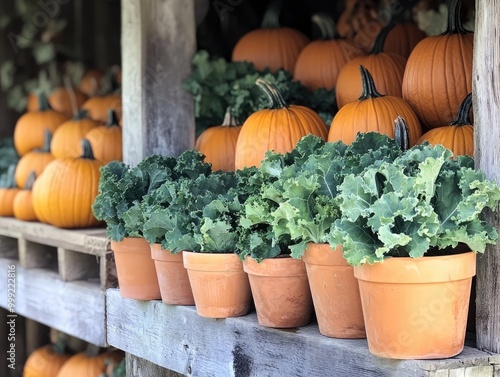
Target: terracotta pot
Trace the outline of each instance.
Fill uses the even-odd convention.
[[[369,350],[374,354],[381,357],[400,359],[435,359],[448,358],[456,355],[463,351],[472,277],[475,275],[476,255],[473,251],[467,253],[441,257],[403,258],[391,258],[378,264],[355,267],[355,276],[358,278],[365,321]]]
[[[251,293],[247,274],[243,270],[242,262],[236,254],[232,253],[198,253],[183,251],[183,258],[184,265],[187,270],[191,286],[198,315],[210,318],[222,318],[242,316],[247,314],[250,310],[252,301]]]
[[[265,259],[260,263],[247,256],[244,262],[244,270],[248,273],[259,324],[266,327],[283,328],[290,328],[304,326],[310,322],[313,306],[305,265],[303,261],[290,258],[291,257]]]
[[[342,254],[342,250],[340,246],[333,251],[329,244],[318,244],[310,243],[302,258],[305,264],[320,333],[326,336],[338,338],[365,338],[366,336],[358,282],[354,275],[354,268],[348,264]]]
[[[119,242],[111,241],[111,248],[114,252],[119,287],[121,296],[125,298],[143,300],[160,299],[161,295],[154,262],[151,258],[151,252],[150,245],[142,238],[126,238]]]
[[[173,254],[169,251],[162,249],[160,244],[155,244],[151,246],[151,255],[155,263],[162,301],[167,304],[192,306],[190,305],[194,305],[194,300],[187,271],[183,264],[183,257],[182,253]]]

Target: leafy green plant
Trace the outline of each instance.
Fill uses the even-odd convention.
[[[18,160],[19,162],[19,157],[15,149],[12,138],[4,138],[0,140],[0,187],[7,187],[10,178],[8,173],[9,167],[17,165]]]

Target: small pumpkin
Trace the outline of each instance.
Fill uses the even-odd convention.
[[[71,158],[57,159],[51,162],[37,179],[33,187],[33,204],[36,216],[42,222],[63,228],[82,228],[95,226],[99,224],[93,215],[91,207],[98,192],[98,185],[102,163],[94,159],[91,146],[87,139],[82,139],[83,154],[80,158]]]
[[[370,73],[364,66],[360,66],[361,77],[363,86],[362,93],[358,100],[350,103],[341,108],[337,113],[332,122],[328,136],[328,141],[336,141],[340,140],[347,144],[353,142],[358,132],[379,132],[390,137],[394,137],[393,121],[399,116],[405,119],[408,125],[410,138],[410,146],[414,145],[422,133],[419,121],[417,117],[410,106],[401,98],[393,96],[384,96],[378,92]]]
[[[348,103],[352,102],[357,100],[362,89],[362,84],[359,72],[360,64],[370,71],[380,93],[391,96],[402,97],[402,83],[406,62],[406,58],[398,54],[384,52],[383,47],[388,34],[395,25],[391,24],[382,29],[375,41],[374,47],[369,55],[357,57],[346,63],[340,72],[337,82],[336,95],[337,105],[339,109]]]
[[[440,144],[453,152],[455,157],[459,155],[468,155],[473,157],[474,153],[474,130],[469,115],[472,105],[472,92],[465,97],[458,110],[455,120],[446,126],[434,128],[426,132],[417,142],[419,144],[427,140],[431,145]]]
[[[55,158],[60,158],[71,157],[76,158],[80,156],[81,152],[80,142],[91,129],[99,126],[99,123],[88,118],[86,110],[82,110],[72,119],[67,121],[57,128],[53,135],[50,148],[52,153]]]
[[[454,114],[465,96],[472,91],[473,37],[473,33],[465,30],[461,21],[461,0],[451,0],[448,17],[448,27],[446,33],[436,36],[430,36],[422,40],[414,49],[410,55],[404,75],[402,89],[403,97],[413,108],[423,124],[429,129],[442,126],[454,118]]]
[[[68,116],[62,113],[52,110],[44,93],[40,93],[38,99],[39,107],[37,111],[30,112],[26,113],[19,118],[16,124],[13,137],[15,147],[19,155],[22,156],[36,148],[42,148],[44,144],[44,134],[46,129],[48,129],[52,132],[69,118]]]
[[[309,43],[309,39],[301,32],[295,29],[287,27],[281,27],[279,24],[279,15],[283,6],[284,0],[274,0],[270,4],[264,16],[261,28],[251,31],[243,36],[236,44],[232,53],[232,61],[246,61],[252,63],[258,71],[263,71],[267,68],[274,73],[280,69],[284,69],[290,72],[294,71],[295,64],[302,49]]]
[[[52,109],[64,114],[68,117],[72,117],[77,110],[83,105],[88,98],[86,94],[75,88],[58,87],[49,94],[48,101]],[[39,106],[39,102],[38,98],[35,94],[31,94],[28,103],[27,111],[35,111]]]
[[[38,176],[40,175],[48,164],[54,160],[54,157],[50,151],[52,134],[47,128],[44,135],[45,139],[43,147],[34,150],[24,155],[19,161],[16,167],[15,176],[15,180],[17,187],[24,188],[26,184],[29,174],[33,171]]]
[[[118,123],[117,115],[115,111],[109,109],[108,116],[108,123],[104,126],[99,126],[92,129],[86,133],[85,137],[91,145],[95,158],[105,164],[113,160],[122,161],[123,156],[122,151],[122,130]]]
[[[309,43],[301,52],[295,65],[294,75],[294,79],[299,81],[312,91],[322,88],[329,90],[336,88],[337,79],[341,69],[347,62],[356,57],[363,55],[362,51],[344,39],[339,39],[336,33],[335,25],[332,18],[327,15],[319,13],[314,15],[312,18],[313,23],[318,26],[321,32],[321,39]]]
[[[202,132],[196,140],[195,149],[205,155],[205,161],[211,164],[213,171],[221,170],[226,171],[235,171],[235,153],[237,140],[242,127],[237,119],[231,113],[231,108],[228,106],[222,125],[211,127]]]
[[[100,91],[102,89],[102,85],[101,81],[104,76],[104,72],[98,69],[94,69],[86,72],[80,81],[79,90],[86,94],[89,98],[97,95]]]
[[[389,52],[399,54],[406,58],[408,58],[411,52],[420,41],[427,37],[427,34],[423,31],[419,29],[418,24],[413,21],[407,21],[403,22],[397,22],[387,35],[383,48],[384,52],[388,53]]]
[[[20,190],[20,189],[16,187],[14,179],[15,165],[11,165],[8,169],[6,175],[6,181],[4,186],[0,190],[0,216],[5,217],[10,217],[14,216],[13,205],[15,197]]]
[[[123,358],[122,352],[111,351],[107,351],[99,353],[99,347],[90,345],[85,352],[80,352],[74,355],[65,363],[56,376],[59,377],[99,377],[105,375],[109,370],[109,365],[117,365]]]
[[[62,347],[56,344],[54,345],[49,344],[38,348],[30,354],[25,363],[23,371],[23,377],[53,377],[57,375],[63,366],[71,357],[69,354],[65,354],[64,350],[64,346]]]
[[[110,109],[114,110],[117,114],[118,120],[121,120],[122,112],[122,100],[121,95],[117,94],[108,94],[110,95],[98,96],[89,98],[82,106],[82,109],[87,110],[88,115],[91,119],[105,124],[108,119],[108,113]]]
[[[38,221],[33,206],[32,191],[32,187],[36,178],[36,174],[33,170],[28,176],[25,187],[20,191],[16,194],[13,204],[13,213],[14,217],[20,220],[25,221]]]
[[[269,99],[270,103],[269,109],[264,109],[256,112],[249,116],[243,125],[237,140],[235,158],[235,169],[253,166],[259,166],[267,151],[271,150],[283,154],[292,150],[301,138],[311,133],[320,137],[325,141],[327,136],[327,129],[323,121],[316,112],[304,106],[288,105],[279,90],[272,84],[262,79],[257,79],[256,83]]]

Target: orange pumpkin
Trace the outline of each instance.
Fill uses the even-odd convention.
[[[54,160],[54,157],[51,153],[50,147],[52,134],[48,129],[45,132],[45,140],[44,145],[41,149],[36,149],[24,155],[18,162],[15,173],[15,180],[17,187],[24,188],[26,184],[29,174],[33,171],[37,177],[39,176],[50,162]]]
[[[33,186],[33,204],[36,216],[42,222],[63,228],[82,228],[94,226],[100,224],[93,215],[91,207],[98,192],[98,185],[102,163],[94,159],[90,143],[86,139],[82,140],[83,154],[79,159],[72,158],[56,159],[47,166],[42,175],[38,177]]]
[[[446,33],[436,36],[431,36],[424,39],[416,46],[409,57],[403,80],[403,98],[410,103],[423,124],[429,128],[439,127],[450,122],[464,97],[472,91],[473,34],[464,29],[461,20],[461,0],[453,0],[450,4],[448,26]]]
[[[43,93],[39,95],[39,107],[38,111],[29,112],[20,117],[16,124],[14,132],[14,145],[19,155],[22,156],[36,148],[42,148],[44,144],[44,133],[47,128],[52,132],[70,117],[64,114],[51,109],[46,97]]]
[[[87,352],[81,352],[74,355],[64,364],[57,375],[57,377],[98,377],[106,375],[110,370],[109,365],[117,365],[123,358],[122,353],[111,351],[107,351],[99,354],[94,354]]]
[[[84,136],[90,142],[95,158],[105,164],[113,160],[122,161],[123,156],[122,153],[122,130],[118,123],[117,115],[113,110],[109,110],[107,126],[99,126],[92,129]]]
[[[283,5],[284,0],[276,0],[271,2],[265,14],[261,28],[251,31],[243,36],[237,43],[234,48],[232,54],[232,61],[246,61],[252,63],[258,71],[264,71],[267,67],[271,72],[275,72],[280,69],[284,69],[290,72],[294,71],[295,64],[302,49],[309,43],[309,39],[301,32],[295,29],[287,27],[281,27],[279,24],[279,14]]]
[[[208,128],[204,132],[200,134],[196,141],[195,149],[205,155],[205,161],[211,164],[213,171],[221,170],[226,171],[235,171],[235,153],[237,140],[241,130],[241,126],[237,119],[231,113],[231,108],[228,106],[222,125]]]
[[[33,206],[32,193],[32,187],[34,183],[36,176],[35,172],[33,170],[29,175],[27,179],[26,184],[23,190],[19,191],[15,197],[13,204],[13,213],[14,217],[20,220],[27,221],[37,221],[38,219],[35,214]]]
[[[249,116],[243,125],[237,141],[235,157],[235,168],[240,169],[251,166],[259,166],[267,151],[271,150],[283,154],[292,150],[301,138],[311,133],[320,137],[325,141],[327,136],[327,129],[323,121],[315,111],[303,106],[287,105],[278,89],[273,85],[262,79],[258,79],[256,83],[264,92],[270,100],[270,108],[258,111]]]
[[[23,373],[23,377],[52,377],[56,376],[66,362],[70,359],[70,355],[64,354],[63,351],[58,350],[56,346],[52,345],[46,345],[39,348],[30,354],[24,366]]]
[[[121,95],[116,94],[104,95],[106,96],[93,97],[89,99],[83,104],[82,109],[87,110],[89,117],[94,120],[105,124],[108,118],[108,113],[110,109],[114,110],[117,114],[119,120],[121,120],[122,112],[122,102]]]
[[[348,103],[352,102],[357,100],[362,89],[362,84],[359,73],[360,64],[370,71],[380,93],[391,96],[402,97],[401,87],[406,63],[406,58],[398,54],[383,52],[383,46],[387,35],[395,24],[390,24],[382,29],[375,42],[372,52],[368,55],[355,58],[345,64],[340,73],[337,81],[336,94],[337,105],[339,109]]]
[[[80,82],[79,86],[79,90],[86,94],[89,97],[95,96],[102,89],[102,85],[101,81],[104,77],[104,73],[98,69],[94,69],[86,72],[83,76]]]
[[[455,120],[446,126],[434,128],[424,134],[417,142],[419,144],[427,140],[431,145],[440,144],[454,153],[454,156],[463,155],[468,155],[473,157],[474,153],[474,130],[469,115],[472,104],[472,92],[465,97],[458,110]]]
[[[384,52],[389,53],[395,53],[408,58],[411,52],[419,42],[427,36],[425,32],[419,29],[418,24],[412,21],[408,21],[406,22],[402,22],[396,23],[393,29],[387,35],[383,48]]]
[[[337,38],[335,26],[333,20],[328,15],[320,14],[315,14],[312,19],[314,24],[316,24],[320,30],[322,36],[320,40],[313,41],[306,46],[301,52],[296,63],[294,73],[294,79],[299,81],[312,91],[322,88],[330,90],[336,88],[337,79],[341,69],[347,62],[354,58],[363,54],[361,50],[356,47],[345,40]]]
[[[50,93],[48,100],[50,105],[54,110],[64,114],[68,117],[72,117],[74,114],[83,104],[89,97],[78,89],[72,89],[70,90],[64,87],[59,87]],[[28,101],[28,111],[35,111],[39,106],[38,97],[32,93]]]
[[[4,187],[0,188],[0,216],[5,217],[12,217],[14,214],[13,209],[13,205],[15,197],[20,190],[15,184],[14,177],[15,165],[11,165],[8,169],[6,176],[6,181]]]
[[[50,148],[52,153],[55,158],[60,158],[71,157],[76,158],[80,156],[81,150],[80,142],[91,129],[99,126],[99,123],[88,118],[86,110],[82,110],[78,115],[71,120],[69,120],[58,127],[53,136]]]
[[[370,72],[365,67],[360,66],[363,87],[361,96],[358,101],[352,102],[346,105],[339,110],[333,120],[328,135],[328,141],[336,141],[340,140],[349,145],[355,139],[358,132],[379,132],[387,135],[393,139],[394,133],[393,122],[399,115],[406,120],[409,130],[410,146],[414,145],[422,133],[419,121],[412,109],[402,98],[391,96],[383,96],[377,90]]]

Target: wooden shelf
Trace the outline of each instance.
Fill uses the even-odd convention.
[[[53,271],[35,268],[27,269],[21,266],[18,260],[4,258],[0,258],[0,271],[4,271],[5,276],[9,265],[15,264],[16,279],[15,313],[26,317],[81,339],[99,346],[106,346],[105,292],[100,288],[98,282],[78,281],[66,282],[62,281],[58,273]],[[0,306],[7,309],[7,285],[2,283],[0,287]]]
[[[487,377],[498,376],[500,368],[500,355],[493,355],[467,346],[459,356],[450,359],[425,361],[415,360],[400,361],[377,358],[369,353],[366,340],[347,340],[328,338],[321,335],[314,324],[298,329],[288,330],[268,329],[258,325],[256,315],[252,314],[243,317],[218,320],[199,317],[194,307],[166,305],[160,301],[142,301],[123,299],[117,289],[108,289],[107,294],[107,338],[109,344],[160,366],[186,375],[207,376],[341,376],[364,377],[379,376],[418,377],[480,376]]]

